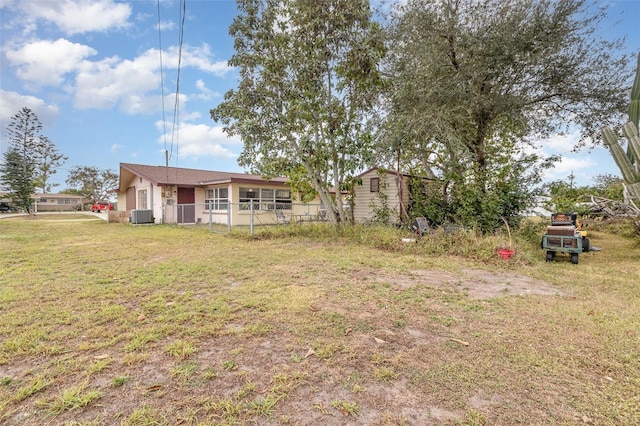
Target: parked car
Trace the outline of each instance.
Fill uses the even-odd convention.
[[[111,203],[105,202],[98,202],[93,204],[91,208],[92,212],[99,212],[113,210],[113,206]]]
[[[8,205],[4,204],[0,204],[0,212],[8,212],[12,211],[12,208]]]

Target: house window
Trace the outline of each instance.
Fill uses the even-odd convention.
[[[277,209],[284,210],[291,210],[291,190],[279,190],[263,188],[240,188],[239,190],[239,195],[240,209],[245,210],[250,209],[249,204],[253,199],[254,203],[254,209],[271,210]]]
[[[280,189],[275,191],[275,203],[276,209],[287,210],[291,210],[292,203],[291,194],[291,190],[286,190]]]
[[[261,203],[260,208],[263,210],[275,210],[275,191],[272,189],[260,189],[260,197]]]
[[[147,209],[147,191],[148,190],[144,189],[138,191],[138,208],[141,209]]]
[[[239,190],[239,194],[240,210],[249,210],[249,203],[253,200],[255,209],[259,209],[259,189],[248,188],[244,188],[240,187]]]
[[[370,192],[375,192],[375,193],[379,192],[379,178],[371,178],[370,181]]]
[[[228,190],[227,186],[222,188],[217,188],[207,189],[205,193],[205,210],[228,210]]]

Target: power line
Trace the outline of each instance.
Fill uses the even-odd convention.
[[[160,6],[160,0],[157,0],[157,7],[158,29],[159,51],[160,68],[161,88],[162,119],[163,125],[163,133],[165,152],[167,151],[166,128],[165,105],[164,87],[163,70],[162,45],[161,29]]]
[[[178,62],[176,84],[176,88],[172,131],[171,152],[170,159],[173,152],[174,139],[175,137],[176,153],[176,162],[177,162],[179,142],[179,125],[178,121],[179,117],[179,104],[180,82],[181,61],[184,36],[184,27],[186,12],[186,0],[181,0],[180,19],[179,45],[178,52]]]

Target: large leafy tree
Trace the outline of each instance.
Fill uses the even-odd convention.
[[[539,179],[542,168],[549,164],[531,153],[532,141],[576,126],[582,130],[581,144],[598,136],[597,130],[604,124],[615,122],[625,107],[623,94],[627,86],[629,57],[618,53],[621,41],[605,41],[596,36],[595,29],[605,14],[583,0],[409,0],[391,16],[389,70],[395,78],[388,97],[388,113],[381,133],[389,156],[414,165],[420,165],[425,173],[444,179],[442,196],[447,198],[448,215],[465,223],[478,225],[486,231],[500,224],[500,215],[511,217],[524,207],[531,194],[527,192]]]
[[[110,193],[117,189],[118,183],[118,174],[114,171],[110,169],[105,170],[90,166],[75,166],[69,173],[65,183],[71,187],[64,192],[73,192],[82,195],[93,202],[108,200]]]
[[[245,146],[238,163],[266,176],[280,175],[294,177],[293,182],[311,184],[327,208],[330,221],[344,223],[348,219],[343,209],[341,191],[352,176],[367,163],[371,155],[371,140],[365,128],[366,119],[373,107],[383,82],[377,66],[385,53],[382,30],[372,19],[368,0],[244,0],[238,2],[240,13],[230,27],[230,33],[235,39],[235,53],[228,64],[239,69],[241,79],[237,88],[226,93],[223,102],[211,112],[212,119],[223,123],[228,134],[241,136]],[[335,199],[330,193],[335,189]]]
[[[35,188],[35,174],[37,162],[37,156],[36,151],[40,143],[40,133],[42,129],[42,125],[35,113],[28,108],[24,107],[12,117],[6,129],[9,150],[4,154],[4,161],[0,168],[0,179],[10,196],[18,206],[28,211],[31,203],[31,197]]]
[[[35,186],[40,188],[44,194],[50,192],[53,187],[59,186],[59,184],[50,182],[51,177],[57,172],[57,168],[63,165],[67,161],[68,157],[58,152],[58,151],[54,143],[46,136],[41,136],[35,148],[36,158],[36,167]]]

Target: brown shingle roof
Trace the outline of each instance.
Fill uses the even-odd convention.
[[[220,182],[231,181],[248,182],[259,183],[284,184],[289,180],[282,177],[278,177],[268,180],[263,179],[261,176],[241,173],[226,172],[181,168],[161,166],[154,166],[126,163],[120,163],[120,183],[122,188],[123,182],[123,175],[127,172],[133,175],[142,177],[147,180],[157,185],[199,186]]]

